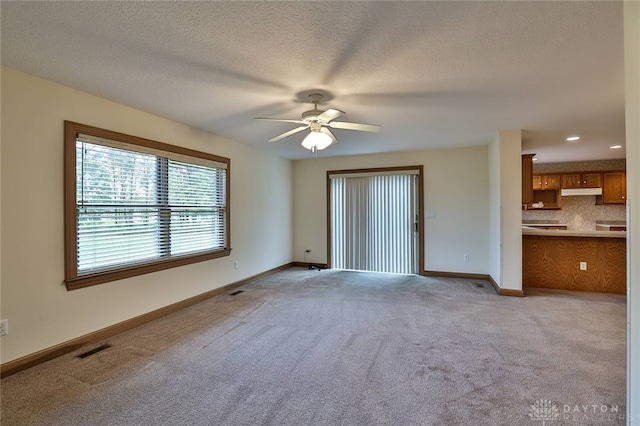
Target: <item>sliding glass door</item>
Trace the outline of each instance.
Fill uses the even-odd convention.
[[[418,180],[419,170],[399,170],[381,172],[339,173],[329,174],[330,204],[331,263],[332,268],[397,273],[418,273],[419,239],[419,223]]]

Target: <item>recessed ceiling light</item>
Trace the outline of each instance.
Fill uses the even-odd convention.
[[[537,161],[538,160],[537,157],[533,157],[532,160],[533,161]]]
[[[569,141],[576,141],[580,139],[580,137],[578,136],[570,136],[572,137],[567,137],[566,140]]]
[[[623,147],[620,145],[614,145],[609,147],[611,148],[609,149],[619,149]]]

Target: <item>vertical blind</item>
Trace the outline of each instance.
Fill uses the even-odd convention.
[[[417,273],[417,242],[414,226],[417,220],[416,174],[403,174],[348,177],[341,175],[331,176],[331,239],[332,267],[336,268],[398,273]]]
[[[184,156],[114,141],[103,140],[80,134],[76,140],[76,178],[77,268],[78,276],[109,270],[226,248],[226,168],[224,164]]]

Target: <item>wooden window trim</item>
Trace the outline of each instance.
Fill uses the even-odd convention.
[[[229,256],[231,252],[230,201],[230,159],[215,155],[134,136],[69,121],[64,121],[64,192],[65,224],[64,228],[65,236],[65,283],[68,290],[72,290],[149,273],[221,257]],[[130,144],[213,161],[225,164],[227,172],[226,181],[226,202],[225,235],[226,243],[224,249],[167,259],[157,260],[144,264],[92,274],[84,275],[79,277],[77,271],[77,261],[76,232],[77,228],[76,207],[76,139],[79,134],[86,134],[102,138],[124,142]]]

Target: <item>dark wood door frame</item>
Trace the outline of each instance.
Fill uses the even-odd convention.
[[[418,198],[418,214],[419,218],[418,223],[418,274],[423,276],[425,263],[424,254],[424,224],[425,220],[424,213],[424,198],[423,165],[418,165],[414,166],[405,166],[341,170],[333,170],[327,171],[326,193],[327,215],[327,267],[332,268],[331,259],[332,255],[331,248],[332,244],[331,233],[332,228],[331,217],[331,183],[330,181],[331,175],[340,174],[373,173],[401,171],[417,170]]]

